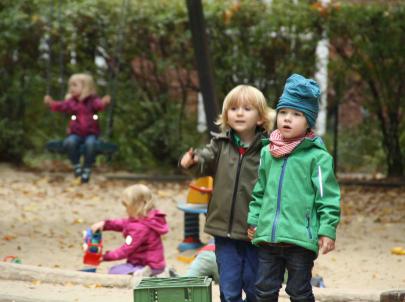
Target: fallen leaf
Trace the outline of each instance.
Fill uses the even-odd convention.
[[[33,280],[32,283],[34,285],[40,285],[42,282],[39,280]]]
[[[5,235],[2,239],[6,241],[10,241],[16,239],[16,236],[9,235]]]
[[[49,183],[49,179],[48,177],[44,177],[42,178],[38,179],[40,180],[35,181],[36,185],[47,185]]]
[[[82,224],[83,223],[83,219],[79,218],[77,218],[73,220],[72,224]]]
[[[95,288],[100,288],[103,286],[100,284],[87,284],[89,285],[85,285],[85,287],[94,289]]]
[[[37,212],[38,210],[38,205],[34,203],[30,203],[30,204],[24,207],[23,210],[29,212]]]
[[[66,287],[72,287],[75,285],[71,282],[65,282],[64,285]]]

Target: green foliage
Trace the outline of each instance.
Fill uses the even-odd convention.
[[[0,97],[0,160],[4,160],[16,162],[21,162],[25,151],[29,143],[27,136],[27,130],[30,126],[28,120],[24,119],[27,113],[27,101],[35,92],[30,83],[35,80],[40,69],[37,63],[38,53],[38,49],[31,46],[36,44],[40,37],[41,27],[41,23],[34,13],[38,8],[35,1],[30,2],[22,1],[3,1],[0,5],[0,44],[0,73],[1,77],[0,86],[2,93]]]
[[[405,5],[401,4],[381,5],[374,4],[365,6],[361,5],[346,5],[334,11],[329,19],[329,27],[332,44],[337,55],[333,65],[340,71],[345,69],[345,77],[350,78],[354,72],[365,84],[364,94],[365,106],[377,119],[378,125],[381,132],[381,143],[386,154],[387,170],[389,176],[403,176],[404,164],[403,159],[404,145],[400,143],[401,123],[405,101],[405,87],[403,83],[405,76],[405,45],[404,40],[405,22]],[[336,69],[332,69],[330,73],[334,73]],[[347,90],[347,86],[340,88]]]
[[[0,160],[12,162],[17,163],[21,163],[23,155],[22,153],[26,144],[24,140],[24,136],[23,127],[22,123],[17,121],[11,121],[3,118],[0,122],[0,126],[2,130],[0,132],[0,142],[5,142],[0,145]]]
[[[114,94],[114,104],[107,110],[112,110],[113,128],[108,129],[110,111],[101,114],[100,120],[105,136],[110,129],[113,137],[107,138],[119,145],[119,152],[113,161],[129,169],[144,170],[153,168],[176,167],[178,158],[184,150],[201,142],[205,136],[196,132],[196,113],[190,109],[190,101],[199,90],[185,0],[129,1],[128,7],[122,7],[124,0],[91,0],[61,1],[61,8],[46,1],[3,0],[0,4],[0,66],[1,81],[0,112],[0,160],[21,161],[28,150],[32,154],[43,152],[43,147],[47,140],[65,136],[66,117],[49,111],[42,102],[43,96],[49,91],[54,98],[64,98],[67,77],[76,72],[91,72],[96,79],[99,95]],[[315,49],[324,25],[329,28],[334,45],[347,44],[355,51],[353,56],[341,56],[331,66],[341,66],[330,70],[332,80],[336,69],[343,71],[340,77],[346,78],[345,70],[356,71],[368,82],[366,75],[372,75],[382,103],[376,103],[371,89],[365,93],[366,103],[376,115],[381,110],[388,118],[399,105],[403,107],[403,86],[397,86],[398,79],[404,78],[403,59],[399,60],[397,55],[405,47],[400,35],[404,30],[403,6],[385,11],[373,6],[351,7],[323,14],[305,1],[274,0],[271,7],[259,1],[204,1],[204,12],[219,103],[229,90],[239,83],[250,83],[262,90],[271,106],[275,106],[286,78],[294,71],[311,77],[315,71]],[[105,59],[106,66],[95,65],[96,57]],[[399,96],[396,104],[394,94]],[[380,37],[389,37],[388,42]],[[402,147],[405,138],[401,136]],[[47,42],[52,44],[48,50]]]
[[[310,76],[315,73],[315,52],[316,44],[320,37],[319,32],[319,15],[307,4],[301,2],[297,5],[287,1],[274,1],[271,7],[261,2],[241,1],[237,4],[233,1],[221,1],[215,5],[206,6],[207,27],[209,32],[211,52],[214,60],[215,77],[219,94],[222,99],[231,88],[240,83],[247,83],[256,85],[267,96],[270,106],[275,106],[278,97],[281,93],[286,79],[291,73],[295,72]]]
[[[97,80],[99,95],[114,93],[112,140],[119,144],[120,152],[114,159],[127,167],[138,170],[165,166],[175,167],[180,154],[190,146],[198,144],[203,137],[195,131],[196,114],[188,111],[191,95],[199,91],[195,68],[195,61],[191,41],[186,4],[183,0],[163,1],[128,1],[128,7],[122,7],[123,1],[92,0],[62,1],[62,6],[42,1],[17,1],[2,1],[0,15],[0,37],[1,87],[3,94],[0,100],[0,122],[13,126],[0,129],[0,142],[3,147],[3,159],[16,158],[20,161],[28,149],[31,154],[43,151],[43,146],[48,139],[65,136],[66,120],[64,116],[49,112],[41,102],[48,89],[53,98],[62,98],[66,90],[66,81],[70,74],[84,71],[92,73]],[[243,82],[257,85],[273,101],[279,93],[286,77],[293,71],[311,75],[314,70],[314,49],[317,38],[318,16],[306,5],[286,5],[286,1],[276,1],[272,10],[258,2],[242,1],[237,5],[232,1],[203,2],[215,74],[216,86],[220,100],[235,85]],[[94,64],[96,56],[105,58],[107,68]],[[101,114],[100,120],[105,132],[108,119],[108,112]],[[48,59],[51,54],[51,65]]]
[[[375,174],[384,170],[385,164],[385,155],[381,146],[381,142],[382,136],[380,131],[375,126],[375,119],[368,118],[356,128],[348,128],[340,127],[339,134],[337,159],[337,167],[339,172],[348,173],[356,173]],[[327,135],[326,140],[326,144],[330,146],[334,143],[331,142],[331,135]],[[331,147],[330,151],[334,151]]]

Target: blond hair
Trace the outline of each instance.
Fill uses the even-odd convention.
[[[222,131],[226,131],[230,129],[228,122],[227,112],[232,106],[242,104],[248,104],[252,106],[257,110],[259,115],[259,119],[262,122],[260,126],[264,128],[266,132],[270,132],[274,128],[275,116],[276,116],[275,111],[268,106],[265,98],[262,92],[256,88],[252,86],[248,85],[238,85],[229,92],[225,98],[223,103],[222,112],[217,119],[216,124],[219,125]]]
[[[93,78],[91,75],[84,73],[78,73],[71,75],[68,82],[77,81],[81,83],[83,88],[80,96],[79,97],[80,101],[86,98],[91,95],[95,95],[96,93],[96,86]],[[66,99],[70,98],[71,96],[69,92],[66,96]]]
[[[146,186],[141,184],[137,184],[128,187],[123,191],[122,198],[122,203],[126,206],[128,214],[131,218],[135,218],[146,217],[149,211],[154,208],[154,204],[152,200],[152,193],[150,189]]]

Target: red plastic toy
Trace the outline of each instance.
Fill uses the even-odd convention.
[[[100,231],[94,232],[92,232],[92,230],[88,228],[84,233],[84,241],[83,246],[84,252],[83,263],[88,265],[97,266],[100,264],[102,257],[102,246],[103,248],[101,232]]]

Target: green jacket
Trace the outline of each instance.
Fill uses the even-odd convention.
[[[200,174],[213,176],[214,180],[213,193],[208,206],[208,211],[204,231],[209,234],[216,236],[226,237],[239,240],[249,240],[247,236],[247,219],[248,209],[252,191],[257,179],[262,143],[265,139],[262,133],[257,133],[254,141],[246,151],[244,155],[240,157],[238,149],[231,138],[230,132],[213,137],[211,142],[203,148],[195,151],[199,159],[198,167]]]
[[[306,139],[288,156],[279,159],[272,156],[268,147],[264,147],[261,152],[261,163],[259,169],[259,178],[255,186],[252,196],[252,200],[249,207],[248,224],[257,227],[253,243],[258,246],[260,242],[277,243],[290,243],[300,246],[318,253],[318,236],[327,236],[335,241],[336,235],[336,229],[340,219],[340,191],[333,170],[333,160],[320,138]]]

